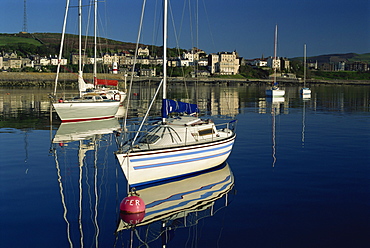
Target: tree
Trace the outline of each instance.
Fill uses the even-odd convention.
[[[264,79],[268,78],[270,73],[270,70],[266,70],[256,67],[258,68],[255,68],[250,65],[243,65],[245,66],[240,66],[239,70],[239,74],[247,78],[251,78]]]

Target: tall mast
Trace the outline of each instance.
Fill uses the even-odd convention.
[[[274,43],[274,64],[273,62],[274,66],[274,84],[276,83],[276,79],[277,65],[277,36],[278,28],[277,23],[275,28]]]
[[[163,87],[163,97],[161,98],[166,99],[167,97],[166,93],[167,73],[167,22],[168,0],[164,0],[163,3],[164,6],[162,7],[164,8],[163,15]],[[166,122],[166,118],[162,118],[162,122],[164,123]]]
[[[79,23],[78,27],[79,37],[79,45],[78,43],[79,48],[79,52],[78,67],[78,77],[79,93],[81,98],[82,92],[82,83],[83,79],[82,68],[82,0],[79,0],[78,11],[78,19]]]
[[[97,75],[97,60],[96,62],[97,56],[97,0],[94,0],[94,65],[93,69],[94,85],[96,85]]]
[[[306,44],[304,44],[304,86],[305,88],[306,78],[306,69],[307,65],[306,62],[307,64],[306,59]]]
[[[163,88],[163,99],[166,99],[166,91],[167,73],[167,16],[168,0],[164,0],[164,6],[163,27],[163,81],[164,79]]]

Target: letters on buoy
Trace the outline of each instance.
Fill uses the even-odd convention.
[[[146,207],[144,201],[138,196],[133,195],[135,196],[129,196],[123,199],[120,204],[120,216],[123,221],[127,223],[132,225],[137,224],[141,222],[145,215],[145,209]]]

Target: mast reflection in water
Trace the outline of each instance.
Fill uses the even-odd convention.
[[[112,119],[95,121],[68,123],[62,123],[56,133],[52,141],[53,145],[51,151],[55,159],[55,163],[57,172],[61,201],[63,208],[63,216],[66,226],[66,237],[71,248],[78,244],[82,247],[86,246],[91,247],[92,245],[99,246],[99,237],[100,231],[98,218],[98,214],[101,202],[100,197],[102,193],[105,189],[104,184],[104,168],[106,165],[107,148],[115,141],[110,134],[120,129],[120,125],[117,119]],[[76,168],[76,156],[78,163],[78,173],[73,173]],[[98,157],[103,154],[103,158]],[[79,237],[76,236],[79,232]]]

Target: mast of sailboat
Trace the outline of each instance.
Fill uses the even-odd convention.
[[[97,56],[97,3],[98,5],[97,0],[94,0],[94,57],[93,72],[94,88],[97,83],[97,60],[96,62]]]
[[[276,74],[277,72],[277,61],[276,63],[277,57],[277,36],[278,28],[277,23],[275,28],[274,43],[274,60],[273,64],[274,68],[274,85],[276,84],[277,80]]]
[[[163,99],[164,101],[167,97],[166,90],[167,84],[167,18],[168,4],[168,0],[164,0],[163,3],[164,12],[163,13],[163,83],[162,87],[163,91]],[[164,123],[166,122],[166,118],[164,117],[162,117],[162,122]]]
[[[82,65],[82,0],[79,0],[78,11],[78,21],[79,19],[78,30],[79,34],[78,36],[79,42],[78,47],[79,45],[79,51],[78,68],[78,76],[79,94],[80,98],[82,95],[82,87],[84,84],[83,80]]]
[[[69,0],[67,0],[66,3],[66,5],[64,19],[62,31],[61,43],[58,58],[57,72],[56,75],[55,82],[53,95],[56,96],[57,85],[59,76],[60,69],[61,63],[61,59],[63,50],[65,34],[66,26],[67,19],[69,10]]]
[[[307,65],[306,62],[307,64],[306,59],[306,44],[304,44],[304,87],[305,89],[306,81],[306,69]]]

